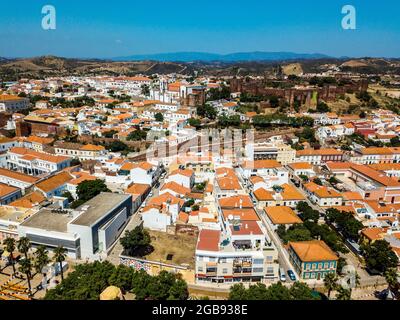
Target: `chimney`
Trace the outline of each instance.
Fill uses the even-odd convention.
[[[241,198],[239,202],[240,204],[240,209],[242,209],[243,200]]]

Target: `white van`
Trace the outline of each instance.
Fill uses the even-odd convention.
[[[285,272],[283,268],[281,268],[279,269],[279,273],[280,281],[282,282],[286,282],[286,276]]]

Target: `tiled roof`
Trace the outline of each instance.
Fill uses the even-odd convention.
[[[273,207],[267,207],[264,209],[266,213],[271,220],[274,224],[298,224],[303,222],[290,207],[284,206],[275,207],[277,206]]]
[[[64,171],[42,181],[37,184],[36,183],[36,187],[46,193],[54,190],[60,187],[73,179],[73,177],[69,173]]]
[[[310,240],[312,241],[290,242],[289,245],[296,253],[300,260],[304,262],[312,262],[327,261],[338,260],[337,255],[326,245],[324,241],[318,240]]]

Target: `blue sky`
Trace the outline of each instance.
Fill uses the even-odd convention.
[[[193,1],[187,0],[116,0],[112,1],[76,0],[28,0],[16,1],[2,0],[0,7],[0,57],[25,57],[51,54],[68,57],[92,57],[101,58],[140,54],[185,51],[194,51],[220,53],[227,53],[249,51],[290,51],[302,53],[322,53],[334,56],[375,56],[400,57],[400,0],[350,0],[346,1],[328,0],[323,1],[311,0],[294,1],[290,0],[248,0],[244,1],[210,0]],[[349,3],[357,8],[357,30],[343,30],[341,26],[342,15],[341,8]],[[48,4],[54,5],[57,11],[57,29],[44,31],[41,27],[42,7]]]

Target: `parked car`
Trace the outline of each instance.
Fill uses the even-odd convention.
[[[296,281],[296,277],[293,271],[292,270],[288,270],[287,273],[289,277],[292,281]]]
[[[279,272],[280,281],[284,282],[286,281],[286,277],[285,272],[283,268],[281,268],[280,267]]]

